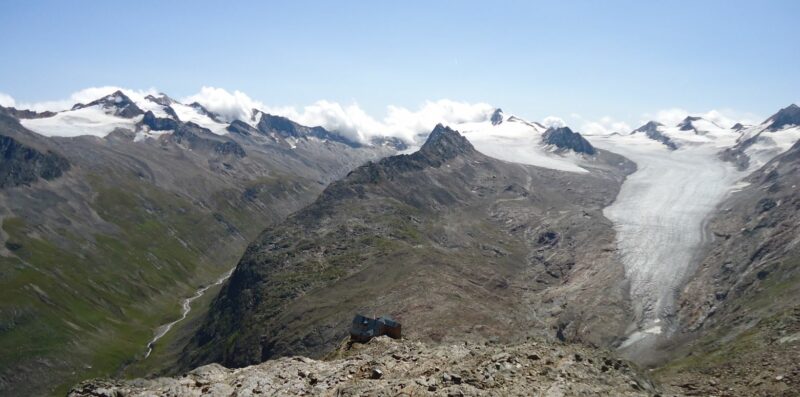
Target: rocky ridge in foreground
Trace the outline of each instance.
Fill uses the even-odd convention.
[[[530,341],[517,345],[471,344],[430,346],[417,342],[392,340],[386,337],[379,337],[364,345],[357,344],[348,349],[340,349],[332,359],[325,361],[299,357],[286,357],[239,369],[231,369],[215,364],[200,367],[180,377],[130,380],[89,380],[73,388],[69,396],[241,396],[264,395],[369,396],[425,395],[460,396],[507,395],[545,395],[549,396],[582,395],[646,396],[658,394],[652,382],[633,366],[601,350],[574,345],[565,345]]]

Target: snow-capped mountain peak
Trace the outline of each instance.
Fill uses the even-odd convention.
[[[792,104],[780,110],[764,122],[766,125],[766,129],[773,132],[794,126],[800,126],[800,108],[796,104]]]
[[[142,115],[144,113],[135,102],[121,91],[118,90],[113,93],[86,104],[77,104],[73,106],[71,110],[78,110],[87,108],[96,107],[103,109],[104,112],[125,118],[131,118]]]
[[[658,122],[654,121],[650,121],[638,128],[632,131],[631,134],[633,134],[641,132],[647,133],[648,132],[653,132],[658,131],[664,127],[664,125]]]
[[[679,131],[692,131],[696,134],[702,135],[711,132],[720,131],[725,129],[714,122],[703,118],[698,116],[688,116],[676,126]]]
[[[176,101],[171,98],[165,94],[163,93],[159,93],[158,96],[150,95],[145,96],[145,99],[149,101],[165,107],[169,106]]]
[[[678,145],[674,142],[667,136],[663,132],[665,129],[664,125],[658,122],[654,121],[650,121],[645,124],[631,132],[630,135],[642,133],[649,138],[656,141],[660,142],[665,145],[668,149],[673,150],[678,150]]]
[[[735,162],[741,169],[753,169],[766,164],[769,160],[791,148],[800,138],[800,107],[793,104],[781,109],[758,126],[743,127],[735,145],[724,152],[726,157]]]
[[[28,129],[46,136],[72,137],[86,135],[104,137],[116,129],[125,129],[149,136],[155,130],[162,131],[157,134],[163,134],[179,122],[191,122],[218,134],[226,134],[227,124],[221,121],[217,115],[207,110],[200,104],[185,105],[162,93],[157,95],[144,95],[138,92],[118,90],[85,104],[81,103],[76,104],[70,109],[55,113],[47,117],[21,120],[22,124]]]

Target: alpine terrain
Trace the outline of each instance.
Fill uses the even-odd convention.
[[[0,213],[3,243],[0,258],[0,395],[64,394],[73,383],[89,376],[117,374],[147,354],[147,345],[159,327],[181,317],[180,299],[192,296],[198,288],[212,283],[234,267],[243,249],[260,231],[313,201],[326,185],[362,163],[392,153],[397,148],[379,143],[368,145],[350,141],[331,131],[299,125],[286,119],[253,110],[252,120],[224,120],[197,104],[182,104],[165,95],[137,97],[134,92],[116,92],[58,113],[41,113],[0,107]]]
[[[631,131],[587,135],[561,122],[534,122],[496,109],[456,122],[438,120],[409,138],[378,134],[369,140],[250,108],[235,118],[213,112],[204,104],[120,90],[56,113],[0,106],[0,235],[0,395],[140,396],[359,395],[797,395],[800,388],[800,138],[800,108],[792,104],[757,125],[727,125],[691,115],[672,126],[652,120]],[[377,337],[366,343],[347,342],[355,314],[390,316],[402,325],[402,340]]]

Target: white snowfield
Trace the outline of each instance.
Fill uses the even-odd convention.
[[[759,168],[764,165],[770,160],[779,154],[789,149],[796,142],[800,139],[800,126],[792,126],[779,131],[772,132],[764,130],[758,126],[744,131],[741,141],[752,137],[756,138],[756,142],[744,150],[750,159],[750,169]]]
[[[220,123],[212,119],[194,108],[190,106],[176,102],[171,105],[171,107],[182,122],[191,122],[208,129],[212,132],[218,135],[223,135],[227,134],[227,129],[228,124]]]
[[[542,134],[547,130],[542,126],[534,123],[530,123],[512,116],[504,116],[503,122],[495,126],[489,121],[463,123],[452,126],[469,140],[478,151],[488,156],[506,161],[531,165],[558,170],[579,173],[585,173],[589,171],[579,166],[583,161],[581,156],[572,152],[566,153],[555,153],[552,149],[542,144]]]
[[[20,121],[24,127],[42,135],[50,137],[67,137],[88,136],[104,137],[118,128],[133,130],[137,122],[141,121],[142,116],[131,119],[119,117],[98,105],[85,108],[60,112],[51,117],[35,119],[24,119]]]

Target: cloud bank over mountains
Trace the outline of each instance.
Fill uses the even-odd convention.
[[[495,108],[487,103],[478,103],[474,104],[443,99],[435,101],[427,101],[415,110],[391,105],[387,106],[386,115],[383,119],[377,119],[368,114],[356,103],[345,105],[325,100],[321,100],[301,108],[290,106],[272,106],[253,99],[241,91],[229,92],[221,88],[203,87],[199,93],[182,99],[185,103],[198,102],[211,111],[219,114],[229,121],[236,119],[244,120],[249,118],[254,108],[267,113],[287,117],[301,124],[312,126],[321,126],[327,129],[338,132],[351,139],[367,143],[372,136],[393,136],[412,143],[417,135],[428,132],[438,123],[458,123],[488,120]]]
[[[486,103],[473,103],[444,99],[426,101],[415,109],[392,105],[388,105],[384,116],[379,118],[367,113],[355,102],[347,105],[326,100],[320,100],[302,107],[271,105],[255,99],[238,90],[231,92],[222,88],[205,86],[195,94],[176,99],[187,104],[196,102],[228,121],[237,119],[246,121],[251,120],[254,110],[286,117],[307,126],[321,126],[329,130],[336,131],[350,139],[361,142],[369,142],[372,137],[379,136],[396,137],[410,143],[417,142],[438,123],[449,124],[484,121],[489,119],[497,106]],[[143,90],[128,89],[113,86],[89,87],[76,92],[65,99],[32,103],[17,102],[11,95],[0,92],[0,106],[12,106],[22,109],[59,111],[70,109],[75,103],[86,103],[120,90],[137,102],[149,95],[158,95],[159,91],[154,88]],[[703,113],[691,112],[678,107],[641,115],[640,124],[653,120],[669,125],[675,125],[689,115],[700,116],[714,122],[723,127],[729,127],[737,122],[754,123],[762,118],[752,114],[739,114],[731,110],[711,110]],[[608,116],[591,120],[574,113],[566,117],[548,116],[540,121],[548,127],[570,126],[587,135],[605,135],[617,132],[626,133],[639,126]]]

